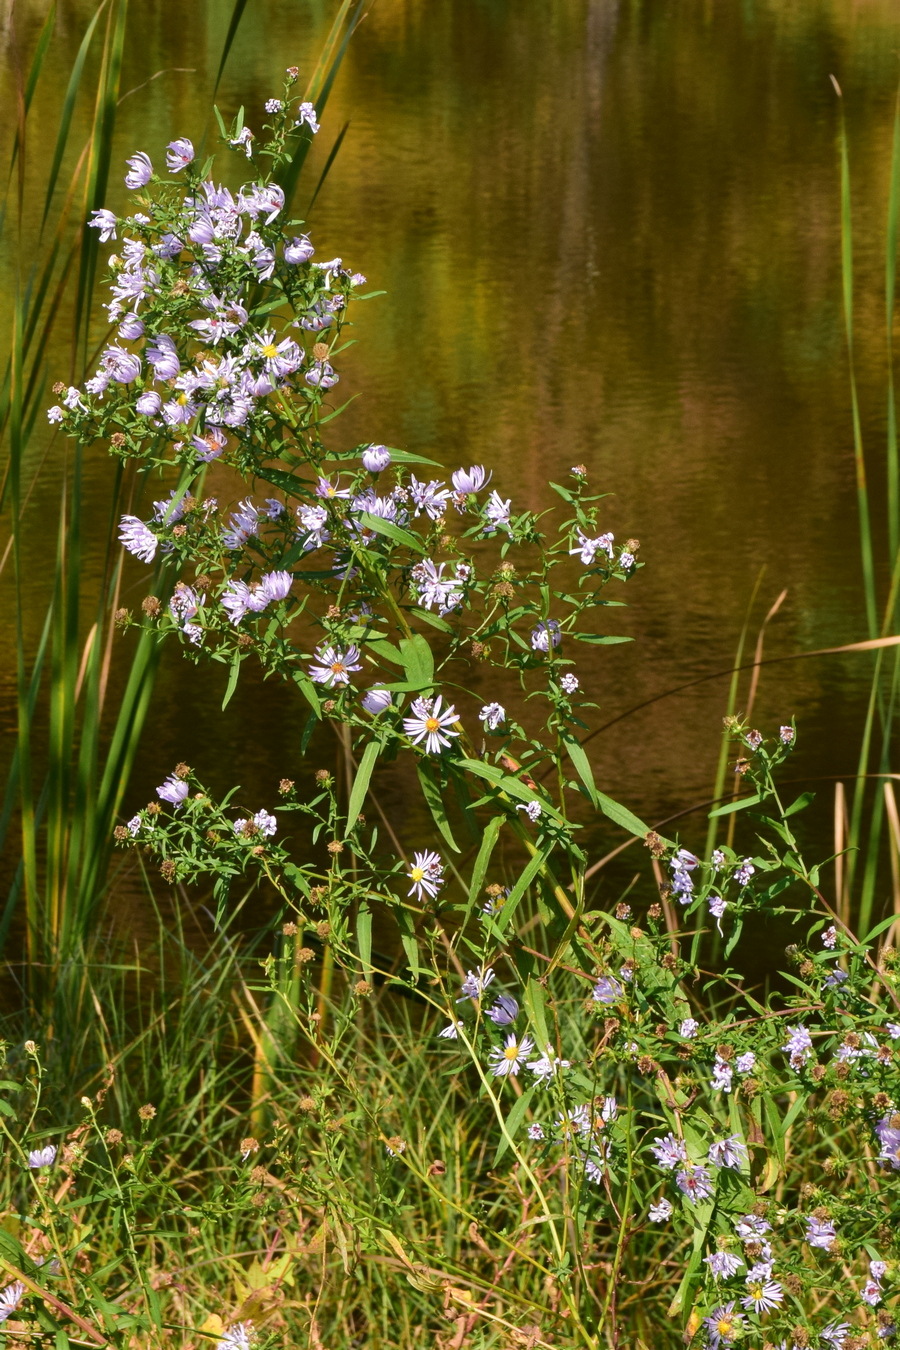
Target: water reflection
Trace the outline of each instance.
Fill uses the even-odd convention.
[[[875,481],[883,455],[883,305],[879,285],[899,19],[894,1],[712,4],[704,0],[567,0],[511,6],[498,0],[378,0],[353,41],[316,148],[319,166],[345,120],[351,128],[310,220],[324,256],[341,253],[388,295],[358,308],[358,345],[345,359],[342,389],[363,393],[333,430],[337,444],[373,439],[424,452],[449,466],[488,460],[505,495],[534,510],[546,505],[545,481],[581,461],[610,497],[607,527],[640,537],[646,564],[617,622],[638,641],[591,657],[579,673],[606,718],[705,671],[728,666],[759,575],[756,623],[783,587],[789,594],[770,630],[769,649],[774,655],[865,637],[859,573],[849,410],[840,307],[835,73],[844,88],[854,161],[860,363],[865,429]],[[218,790],[240,780],[249,802],[270,802],[279,776],[300,777],[295,758],[303,713],[288,691],[246,679],[225,719],[220,712],[223,672],[188,670],[169,649],[131,798],[139,803],[178,759],[189,759]],[[619,723],[592,744],[599,782],[653,821],[710,796],[726,687],[704,684]],[[138,145],[158,154],[166,140],[202,127],[230,8],[214,0],[189,6],[134,4],[126,89],[159,70],[190,66],[195,73],[165,73],[124,103],[117,164]],[[796,712],[800,728],[797,778],[844,774],[853,769],[871,660],[854,656],[778,667],[762,680],[756,720],[770,726]],[[288,58],[308,67],[334,10],[332,4],[258,0],[249,6],[218,99],[226,113],[244,102],[251,126]],[[109,465],[100,450],[88,467],[94,534],[88,593],[106,547]],[[53,67],[62,82],[93,6],[62,4]],[[383,787],[385,809],[402,818],[408,798],[402,775]],[[57,488],[50,475],[38,486],[32,510],[52,518]],[[33,41],[43,6],[19,8],[20,38]],[[9,725],[13,678],[5,657],[1,669],[4,725]],[[36,634],[46,574],[36,565],[32,627]],[[830,808],[823,805],[813,847],[825,853]],[[47,369],[66,368],[62,330]],[[690,843],[703,841],[703,816],[685,826]],[[143,594],[138,572],[130,574],[131,604]]]

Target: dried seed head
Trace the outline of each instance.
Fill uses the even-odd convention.
[[[659,920],[662,916],[662,908],[660,904],[654,903],[648,908],[647,915],[648,919],[652,921]]]
[[[176,767],[174,772],[176,777],[181,780],[188,778],[191,772],[190,768],[185,762],[180,762]]]
[[[157,1113],[156,1108],[151,1104],[146,1104],[139,1108],[138,1115],[140,1120],[145,1121],[153,1120]]]
[[[126,608],[118,608],[114,614],[114,623],[120,627],[124,626],[131,620],[131,612]]]
[[[295,786],[294,781],[284,778],[279,781],[278,790],[280,795],[285,796],[292,792]]]
[[[313,1113],[316,1109],[316,1104],[313,1098],[309,1096],[304,1096],[299,1099],[298,1106],[300,1110],[305,1113]]]
[[[322,939],[327,939],[331,934],[331,925],[329,921],[325,920],[316,925],[316,934]]]
[[[336,840],[331,840],[327,846],[327,851],[333,855],[337,855],[343,852],[344,848],[343,842]]]
[[[115,827],[113,832],[115,840],[119,842],[122,842],[128,839],[129,835],[128,829],[123,824]]]
[[[316,361],[323,361],[329,356],[329,349],[326,343],[319,342],[313,345],[312,350],[312,355]]]
[[[314,950],[308,947],[301,947],[296,955],[297,961],[302,964],[306,964],[315,959],[315,954]]]
[[[649,850],[652,857],[659,859],[665,855],[665,844],[661,837],[654,831],[649,831],[644,840],[645,845]]]
[[[245,650],[249,648],[253,645],[253,639],[251,635],[244,632],[242,632],[237,635],[236,645],[241,649]]]
[[[147,617],[155,617],[159,614],[161,607],[160,599],[153,595],[148,595],[142,602],[141,606],[142,610]]]
[[[159,870],[164,880],[171,883],[174,879],[177,871],[175,862],[166,858],[161,864]]]
[[[287,922],[282,925],[282,934],[285,936],[295,936],[298,931],[298,928],[296,924],[292,922]]]
[[[106,1131],[105,1138],[107,1145],[112,1146],[120,1144],[123,1139],[123,1135],[121,1131],[115,1128],[111,1128]]]
[[[357,995],[361,997],[369,997],[373,992],[371,984],[365,980],[359,980],[354,986],[354,990]]]

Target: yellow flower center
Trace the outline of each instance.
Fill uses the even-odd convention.
[[[420,867],[412,867],[410,874],[410,878],[417,883],[424,879],[425,873],[424,869]]]
[[[330,670],[336,675],[344,672],[345,668],[343,661],[337,661],[331,664]]]
[[[734,1321],[729,1317],[722,1317],[717,1320],[716,1327],[717,1333],[722,1337],[726,1338],[732,1335],[734,1330]]]
[[[273,358],[277,356],[277,346],[271,343],[266,345],[262,349],[262,355],[267,358]]]
[[[426,730],[430,733],[439,730],[441,725],[439,719],[432,716],[427,718],[425,722]]]
[[[189,395],[185,392],[181,392],[178,396],[176,401],[179,405],[184,406],[189,402]]]
[[[504,1047],[504,1056],[508,1061],[512,1062],[518,1057],[519,1049],[517,1041]]]

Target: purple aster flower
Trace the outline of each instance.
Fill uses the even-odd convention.
[[[624,991],[620,982],[611,976],[601,976],[593,987],[592,994],[593,1000],[604,1005],[610,1005],[624,998]]]
[[[450,748],[452,738],[458,737],[460,733],[452,728],[459,719],[454,706],[450,705],[442,711],[442,696],[438,695],[435,699],[418,698],[410,706],[411,715],[403,719],[403,730],[409,735],[414,745],[419,745],[424,741],[426,754],[437,754],[444,748]]]
[[[122,348],[112,345],[103,352],[101,359],[104,368],[114,381],[125,384],[130,383],[141,374],[141,360],[137,355]]]
[[[307,126],[313,135],[317,134],[319,127],[315,106],[312,102],[304,101],[299,104],[297,110],[297,116],[294,125],[296,127]]]
[[[349,646],[345,651],[329,645],[317,647],[315,654],[317,660],[320,664],[310,666],[309,673],[314,682],[323,684],[330,688],[336,688],[341,685],[350,685],[350,674],[361,669],[359,649],[354,645]]]
[[[223,532],[222,539],[224,546],[230,550],[236,550],[242,548],[246,541],[258,533],[259,519],[259,513],[253,504],[251,499],[247,498],[240,502],[236,511],[231,515],[228,528]]]
[[[488,1064],[494,1077],[517,1076],[519,1069],[527,1064],[528,1057],[534,1048],[534,1041],[528,1034],[519,1039],[513,1032],[507,1036],[504,1047],[494,1047],[488,1054]]]
[[[431,520],[438,520],[444,515],[449,492],[440,480],[421,481],[411,474],[408,492],[415,507],[415,516],[423,512],[427,514]]]
[[[871,1307],[877,1306],[881,1301],[882,1297],[882,1293],[880,1284],[873,1280],[869,1280],[860,1292],[861,1299]]]
[[[299,237],[294,237],[290,243],[284,245],[284,258],[287,263],[294,265],[308,262],[314,255],[315,250],[308,237],[304,235]]]
[[[162,402],[160,395],[154,391],[146,391],[139,396],[135,405],[136,411],[140,414],[146,416],[154,416],[159,412]]]
[[[509,530],[511,498],[503,501],[497,492],[493,489],[484,508],[483,514],[485,522],[484,527],[485,534],[493,534],[499,526]]]
[[[729,1093],[732,1087],[733,1070],[728,1062],[717,1056],[713,1069],[713,1076],[710,1085],[713,1089]]]
[[[755,1066],[756,1062],[756,1057],[753,1051],[749,1051],[739,1055],[735,1062],[735,1068],[737,1073],[744,1075],[751,1072]]]
[[[367,691],[362,697],[361,702],[366,711],[374,715],[379,715],[392,705],[392,696],[389,690],[379,688],[374,688]]]
[[[850,1323],[831,1322],[819,1333],[820,1339],[825,1340],[832,1350],[841,1350],[847,1335],[850,1331]]]
[[[665,1170],[673,1170],[679,1163],[687,1162],[687,1151],[683,1140],[676,1138],[671,1132],[664,1136],[655,1138],[651,1147],[658,1166]]]
[[[41,1149],[30,1151],[28,1155],[28,1168],[34,1170],[38,1170],[47,1167],[52,1166],[56,1160],[57,1154],[57,1147],[53,1145],[48,1145]]]
[[[519,1012],[519,1005],[515,999],[507,995],[500,995],[486,1015],[495,1025],[502,1026],[509,1025],[517,1019]]]
[[[696,1035],[699,1028],[699,1023],[696,1019],[690,1018],[686,1018],[680,1023],[678,1033],[683,1039],[693,1039]]]
[[[188,166],[195,159],[195,152],[192,142],[186,138],[180,138],[170,143],[167,147],[166,162],[169,172],[176,173]]]
[[[676,1173],[675,1180],[679,1188],[686,1196],[690,1202],[695,1204],[713,1194],[714,1190],[714,1184],[707,1169],[701,1165],[691,1164]]]
[[[833,924],[822,933],[822,945],[828,949],[834,949],[836,944],[837,936],[837,929]]]
[[[116,229],[117,219],[113,212],[105,208],[92,211],[92,216],[87,223],[90,228],[96,228],[99,232],[100,241],[104,243],[117,238]]]
[[[406,876],[413,883],[407,895],[415,895],[420,903],[424,901],[425,897],[434,898],[444,883],[442,859],[436,851],[414,852],[414,862]],[[494,972],[488,972],[492,978]],[[464,983],[463,987],[464,993],[466,987]]]
[[[734,874],[734,878],[740,886],[746,886],[756,869],[749,858],[745,858],[736,870]]]
[[[444,568],[450,565],[446,563],[435,564],[431,559],[424,559],[412,569],[411,575],[416,587],[417,598],[422,607],[430,610],[435,605],[442,616],[447,614],[461,604],[464,598],[464,586],[468,579],[470,570],[467,564],[457,564],[456,577],[444,577]]]
[[[532,1122],[528,1127],[527,1133],[529,1138],[533,1141],[538,1141],[543,1140],[545,1136],[543,1126],[538,1122]],[[533,1064],[528,1066],[533,1070]]]
[[[328,361],[316,361],[305,374],[304,378],[307,384],[314,388],[329,389],[339,382],[340,377],[334,370]]]
[[[5,1286],[0,1293],[0,1324],[8,1319],[17,1309],[26,1292],[26,1285],[21,1281],[17,1280]]]
[[[65,416],[64,409],[57,404],[47,410],[47,419],[52,424],[58,424],[62,422]]]
[[[708,904],[710,915],[716,919],[719,933],[722,934],[721,920],[728,906],[728,902],[723,897],[716,895],[711,895],[708,900]]]
[[[747,1294],[741,1300],[742,1306],[750,1311],[760,1314],[771,1311],[781,1303],[784,1297],[782,1287],[778,1282],[770,1279],[754,1279],[749,1275],[746,1282]]]
[[[613,545],[614,535],[607,533],[593,539],[586,537],[582,530],[578,529],[577,533],[578,537],[575,546],[569,550],[569,555],[579,555],[581,562],[587,567],[594,563],[596,553],[601,552],[611,559],[613,555]]]
[[[495,731],[506,718],[506,713],[504,707],[498,703],[494,702],[482,707],[478,715],[479,719],[483,722],[487,730]]]
[[[153,368],[155,379],[165,381],[173,379],[179,375],[181,367],[176,346],[172,338],[166,334],[159,334],[145,350],[146,359]]]
[[[713,1142],[709,1149],[709,1162],[717,1168],[729,1168],[738,1170],[749,1165],[748,1152],[746,1146],[738,1135],[731,1135],[722,1140]]]
[[[795,731],[793,727],[784,725],[779,728],[779,735],[782,743],[788,746],[793,744],[795,737]]]
[[[799,1068],[812,1055],[812,1041],[809,1033],[804,1026],[800,1025],[794,1028],[788,1027],[788,1040],[780,1049],[789,1055],[790,1063],[793,1068]]]
[[[362,453],[361,460],[364,468],[371,473],[381,472],[391,464],[391,452],[385,445],[373,445],[368,446]]]
[[[648,1213],[651,1222],[658,1223],[665,1222],[672,1217],[673,1207],[670,1201],[664,1197],[656,1203],[650,1206]]]
[[[259,811],[254,815],[253,820],[259,834],[264,837],[271,837],[276,833],[277,827],[277,821],[275,817],[263,809]]]
[[[741,1335],[746,1320],[744,1314],[735,1311],[735,1302],[731,1301],[715,1308],[704,1321],[707,1331],[710,1350],[719,1350],[720,1345],[730,1345]]]
[[[154,560],[159,542],[158,538],[143,521],[133,515],[123,515],[120,521],[120,529],[119,540],[128,551],[140,560],[148,564]]]
[[[717,849],[712,853],[710,861],[713,868],[718,871],[722,869],[726,864],[726,855],[722,849]]]
[[[534,650],[547,653],[551,649],[559,646],[562,639],[560,625],[558,621],[552,619],[538,623],[531,634],[531,645]]]
[[[542,813],[541,803],[537,800],[526,803],[517,804],[516,809],[524,812],[531,823],[536,823]]]
[[[287,571],[275,571],[264,575],[261,579],[260,588],[270,602],[282,601],[289,595],[293,579],[291,573]]]
[[[807,1229],[806,1240],[811,1247],[829,1251],[833,1248],[836,1238],[836,1232],[833,1222],[829,1220],[821,1220],[811,1216],[806,1219]]]
[[[159,798],[172,804],[177,810],[188,796],[189,788],[187,782],[178,778],[175,774],[171,774],[165,781],[163,785],[158,786],[156,790]]]
[[[454,1040],[458,1039],[458,1025],[456,1022],[452,1022],[438,1033],[439,1038]]]
[[[196,590],[182,582],[178,582],[168,605],[169,611],[174,621],[182,626],[196,616],[202,602]]]
[[[733,1254],[721,1250],[704,1257],[704,1261],[709,1267],[711,1273],[716,1281],[722,1278],[730,1278],[745,1264],[741,1258]]]
[[[559,1057],[554,1050],[552,1045],[548,1044],[542,1057],[529,1063],[528,1068],[538,1081],[546,1086],[556,1074],[567,1068],[571,1067],[571,1062]]]
[[[471,466],[466,470],[461,468],[453,472],[451,476],[451,482],[454,489],[461,494],[468,494],[477,493],[490,481],[492,474],[486,473],[484,467],[480,466]]]
[[[560,679],[560,687],[565,694],[570,695],[576,692],[579,687],[579,680],[572,672],[565,672]]]
[[[738,1235],[744,1242],[757,1242],[763,1235],[771,1230],[771,1225],[759,1215],[747,1214],[735,1223],[735,1228]]]
[[[146,152],[137,152],[126,160],[129,170],[125,177],[125,186],[131,190],[136,190],[146,185],[152,176],[153,170],[152,164]]]
[[[252,147],[251,143],[254,137],[252,131],[246,126],[242,128],[237,137],[229,140],[231,146],[236,148],[243,147],[247,158],[251,158],[252,154]]]
[[[461,985],[461,997],[455,1002],[461,1002],[468,998],[480,998],[484,991],[495,979],[495,973],[492,968],[488,967],[480,974],[469,970]],[[420,856],[429,856],[438,857],[435,855],[417,855]]]
[[[119,325],[118,330],[119,335],[123,340],[130,341],[135,341],[142,337],[144,333],[144,323],[136,313],[128,313],[122,319]]]

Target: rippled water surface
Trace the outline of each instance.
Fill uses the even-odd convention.
[[[640,538],[644,569],[630,585],[616,624],[636,641],[586,658],[581,672],[605,722],[665,690],[729,666],[748,611],[753,632],[783,589],[788,593],[768,631],[767,655],[781,655],[865,638],[846,358],[840,303],[840,220],[834,73],[844,90],[851,148],[857,256],[857,337],[865,438],[873,483],[882,482],[884,448],[884,223],[900,19],[894,0],[733,0],[377,0],[352,42],[315,146],[319,169],[345,121],[350,128],[309,220],[321,256],[341,255],[387,295],[357,308],[358,343],[344,359],[342,388],[362,394],[332,430],[336,446],[376,440],[426,453],[449,466],[485,461],[517,508],[547,504],[546,480],[584,462],[595,485],[609,492],[606,528]],[[216,789],[241,781],[248,801],[270,802],[279,776],[300,777],[295,747],[303,714],[286,690],[247,681],[222,717],[223,672],[189,668],[168,651],[131,798],[139,804],[177,759],[188,759]],[[157,157],[173,135],[201,136],[231,4],[134,3],[124,89],[142,85],[123,103],[116,164],[139,147]],[[598,782],[653,822],[710,797],[728,681],[719,679],[687,690],[619,721],[592,744]],[[854,770],[871,657],[845,656],[778,665],[763,674],[754,719],[766,728],[797,714],[801,743],[791,773],[821,790],[816,844],[827,842],[834,777]],[[217,99],[227,116],[243,103],[252,127],[288,62],[309,69],[335,9],[331,4],[251,0]],[[52,60],[62,84],[93,7],[63,2]],[[90,466],[96,566],[105,547],[110,467],[100,447]],[[43,12],[40,5],[18,7],[19,39],[27,50]],[[402,779],[385,786],[383,801],[400,818],[407,794]],[[51,518],[56,487],[46,478],[31,508]],[[35,544],[35,628],[46,573]],[[46,357],[51,379],[67,374],[63,346]],[[683,823],[687,841],[703,841],[703,812]],[[13,673],[2,656],[6,726]],[[120,209],[126,195],[117,170],[109,206]],[[45,91],[48,136],[58,115]],[[127,602],[143,595],[138,568]]]

